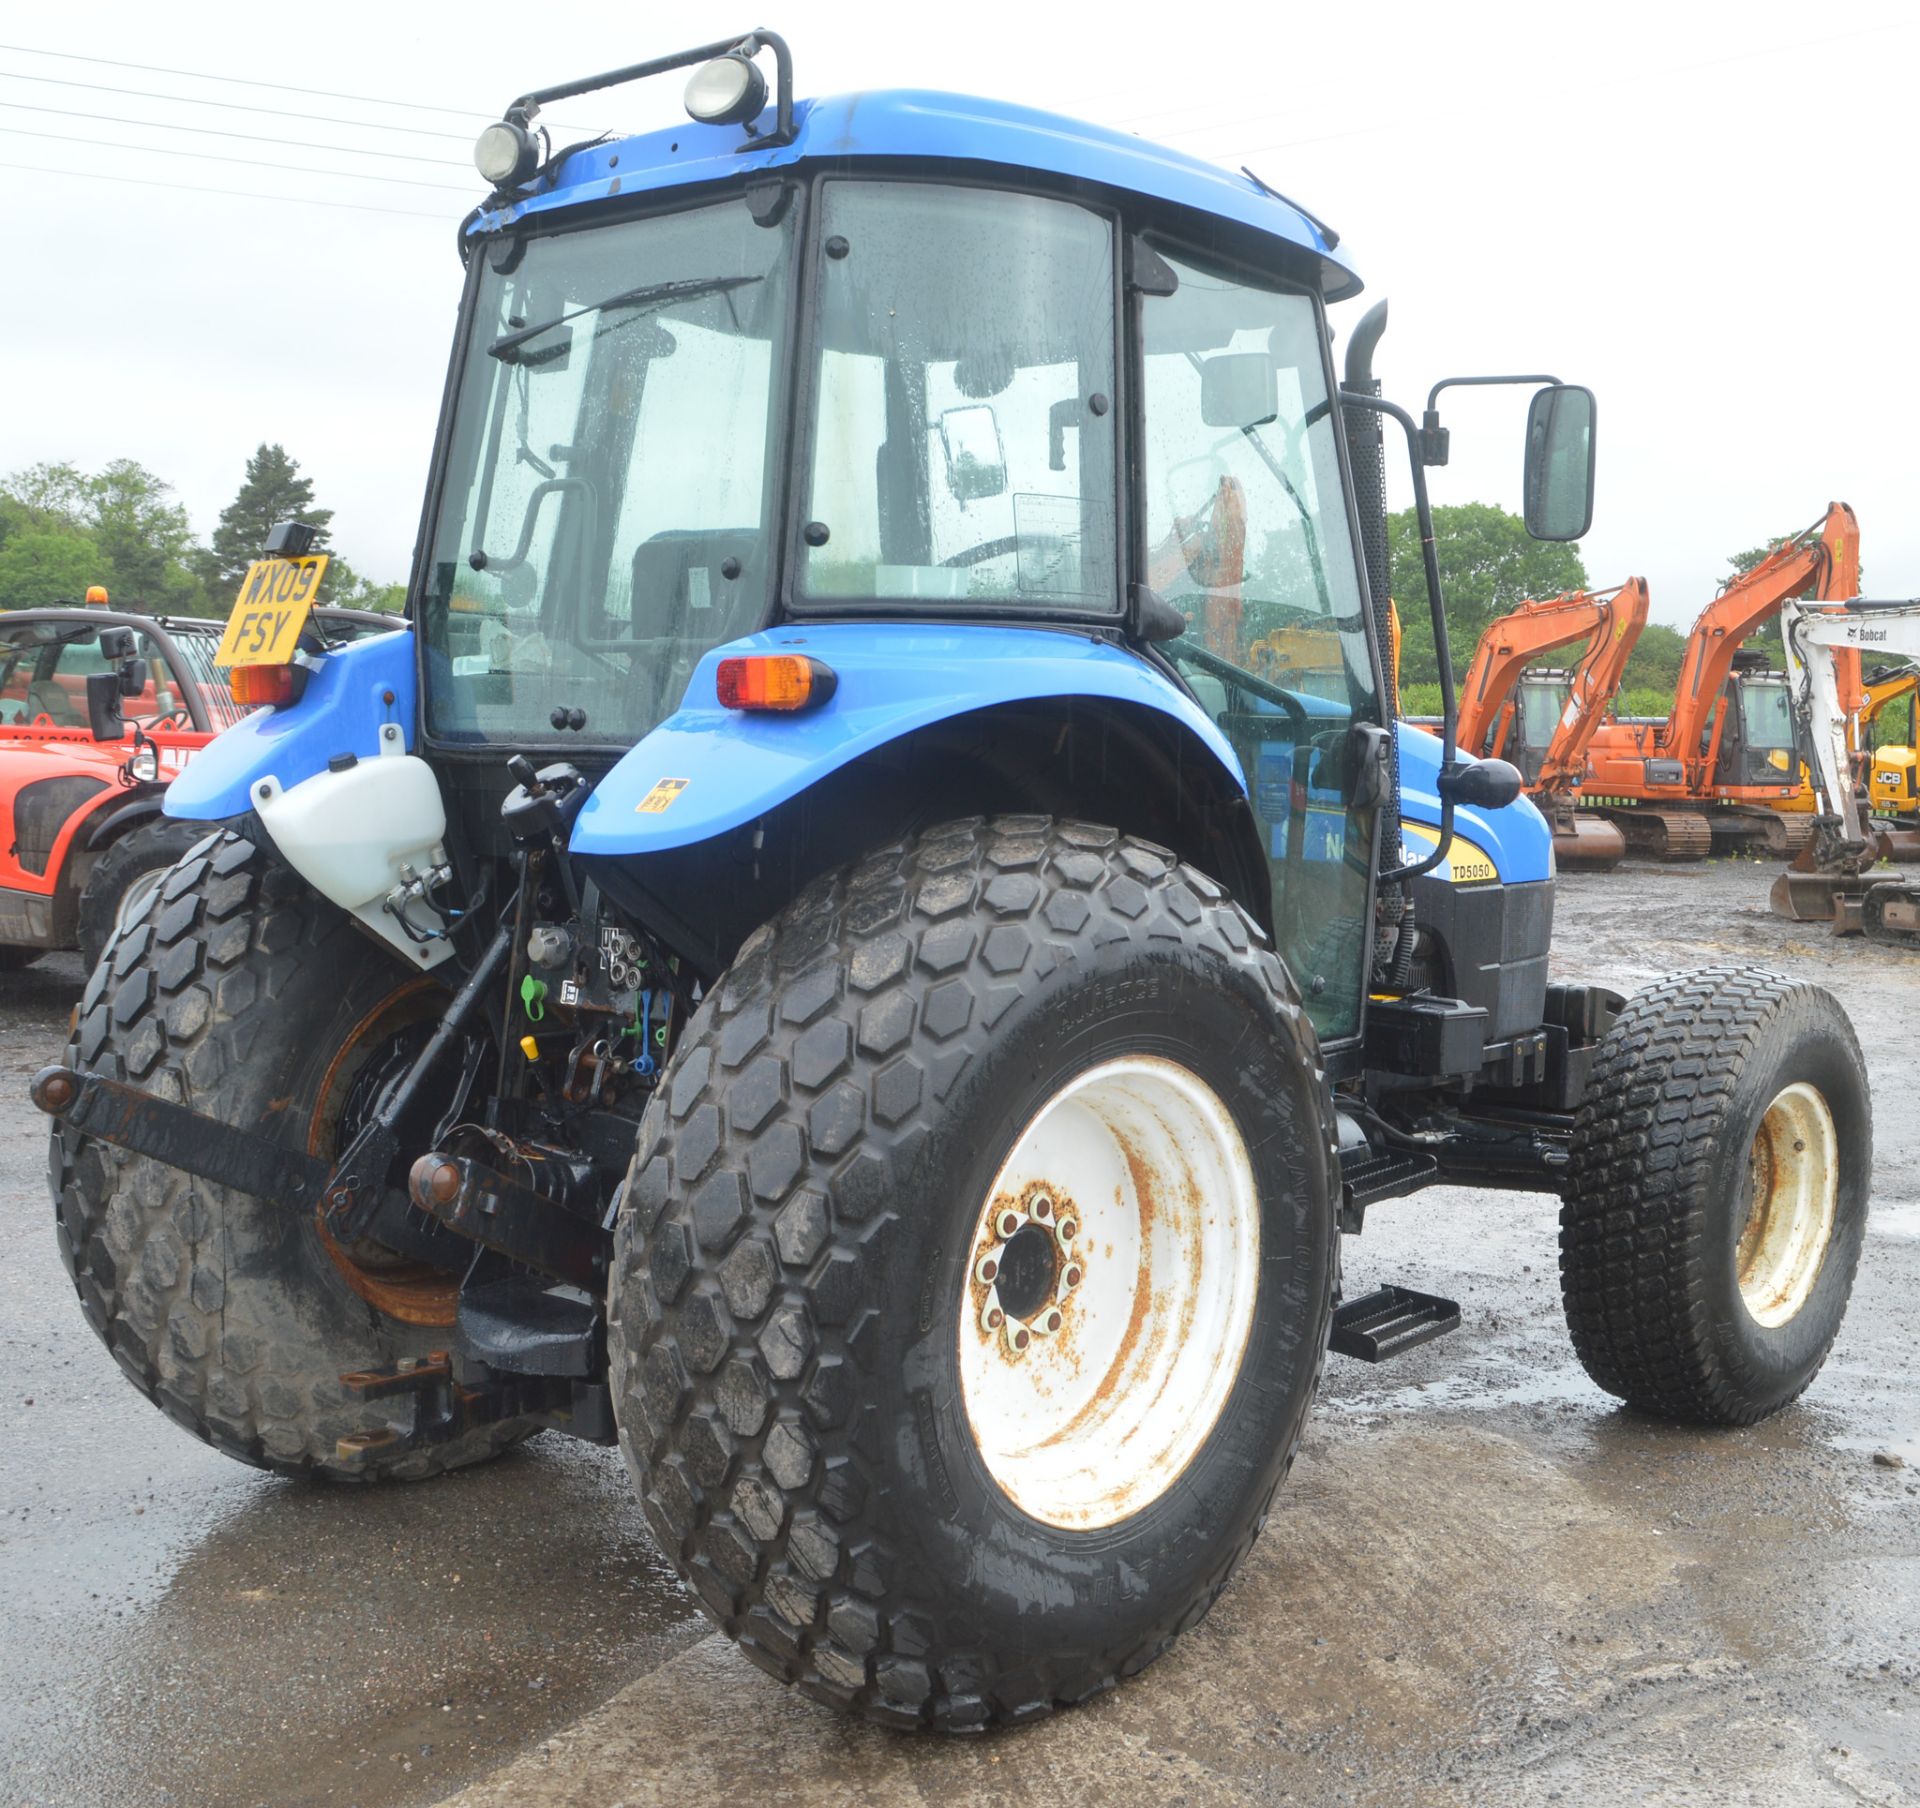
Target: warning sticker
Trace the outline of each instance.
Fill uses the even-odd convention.
[[[661,813],[668,809],[690,782],[687,778],[662,778],[653,786],[636,807],[636,813]]]

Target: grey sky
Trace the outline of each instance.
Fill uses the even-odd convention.
[[[0,161],[9,190],[0,465],[133,456],[172,481],[204,535],[261,439],[283,441],[336,511],[336,547],[367,575],[397,580],[409,563],[459,287],[453,227],[479,191],[470,137],[516,92],[766,22],[792,42],[802,94],[908,84],[991,94],[1115,124],[1259,175],[1339,227],[1369,290],[1333,313],[1342,336],[1373,298],[1393,300],[1380,366],[1391,395],[1412,409],[1439,375],[1540,368],[1595,387],[1601,404],[1599,508],[1584,554],[1596,582],[1646,575],[1655,619],[1685,624],[1708,598],[1729,553],[1812,522],[1836,496],[1859,511],[1868,586],[1880,594],[1920,592],[1919,469],[1907,416],[1920,392],[1920,235],[1914,231],[1912,117],[1920,12],[1909,5],[1677,4],[1294,7],[1229,0],[1171,9],[1053,8],[980,0],[962,11],[787,1],[760,21],[726,11],[343,1],[320,9],[75,0],[58,9],[12,9],[0,29],[6,43],[471,111],[468,119],[0,52]],[[1433,475],[1436,500],[1517,502],[1522,397],[1498,392],[1449,400],[1455,462]],[[570,125],[640,129],[679,116],[671,79],[554,109]],[[134,118],[344,147],[323,151],[120,123]],[[231,110],[240,102],[426,131],[411,134]],[[220,101],[215,109],[22,79],[24,75]],[[85,179],[78,172],[295,199],[252,199]]]

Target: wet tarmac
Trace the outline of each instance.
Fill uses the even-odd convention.
[[[275,1481],[207,1452],[132,1393],[81,1319],[52,1244],[41,1131],[23,1083],[57,1046],[81,978],[70,956],[0,980],[0,1275],[7,1390],[0,1439],[0,1801],[11,1804],[359,1804],[363,1808],[740,1801],[1506,1803],[1598,1801],[1846,1804],[1920,1801],[1920,1251],[1920,960],[1768,917],[1764,865],[1716,864],[1563,878],[1556,946],[1559,976],[1622,985],[1706,961],[1752,961],[1828,983],[1854,1016],[1874,1077],[1877,1146],[1873,1214],[1854,1303],[1834,1356],[1801,1404],[1746,1433],[1677,1429],[1620,1410],[1577,1370],[1559,1313],[1552,1200],[1443,1190],[1381,1208],[1346,1252],[1350,1291],[1396,1279],[1460,1299],[1463,1329],[1382,1367],[1335,1361],[1298,1465],[1254,1554],[1207,1621],[1149,1673],[1088,1707],[1020,1734],[963,1742],[905,1738],[855,1726],[775,1687],[712,1635],[653,1551],[616,1458],[547,1437],[487,1468],[414,1489],[342,1490]]]

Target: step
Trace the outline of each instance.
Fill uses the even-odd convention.
[[[1339,1305],[1334,1314],[1330,1348],[1332,1352],[1375,1364],[1458,1328],[1462,1314],[1456,1302],[1400,1286],[1389,1285]]]

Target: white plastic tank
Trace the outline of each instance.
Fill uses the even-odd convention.
[[[344,770],[325,770],[287,789],[271,776],[255,782],[251,800],[280,853],[305,880],[342,908],[354,912],[385,898],[402,880],[402,867],[420,870],[438,862],[447,824],[443,800],[431,766],[415,756],[400,752],[362,760]]]

